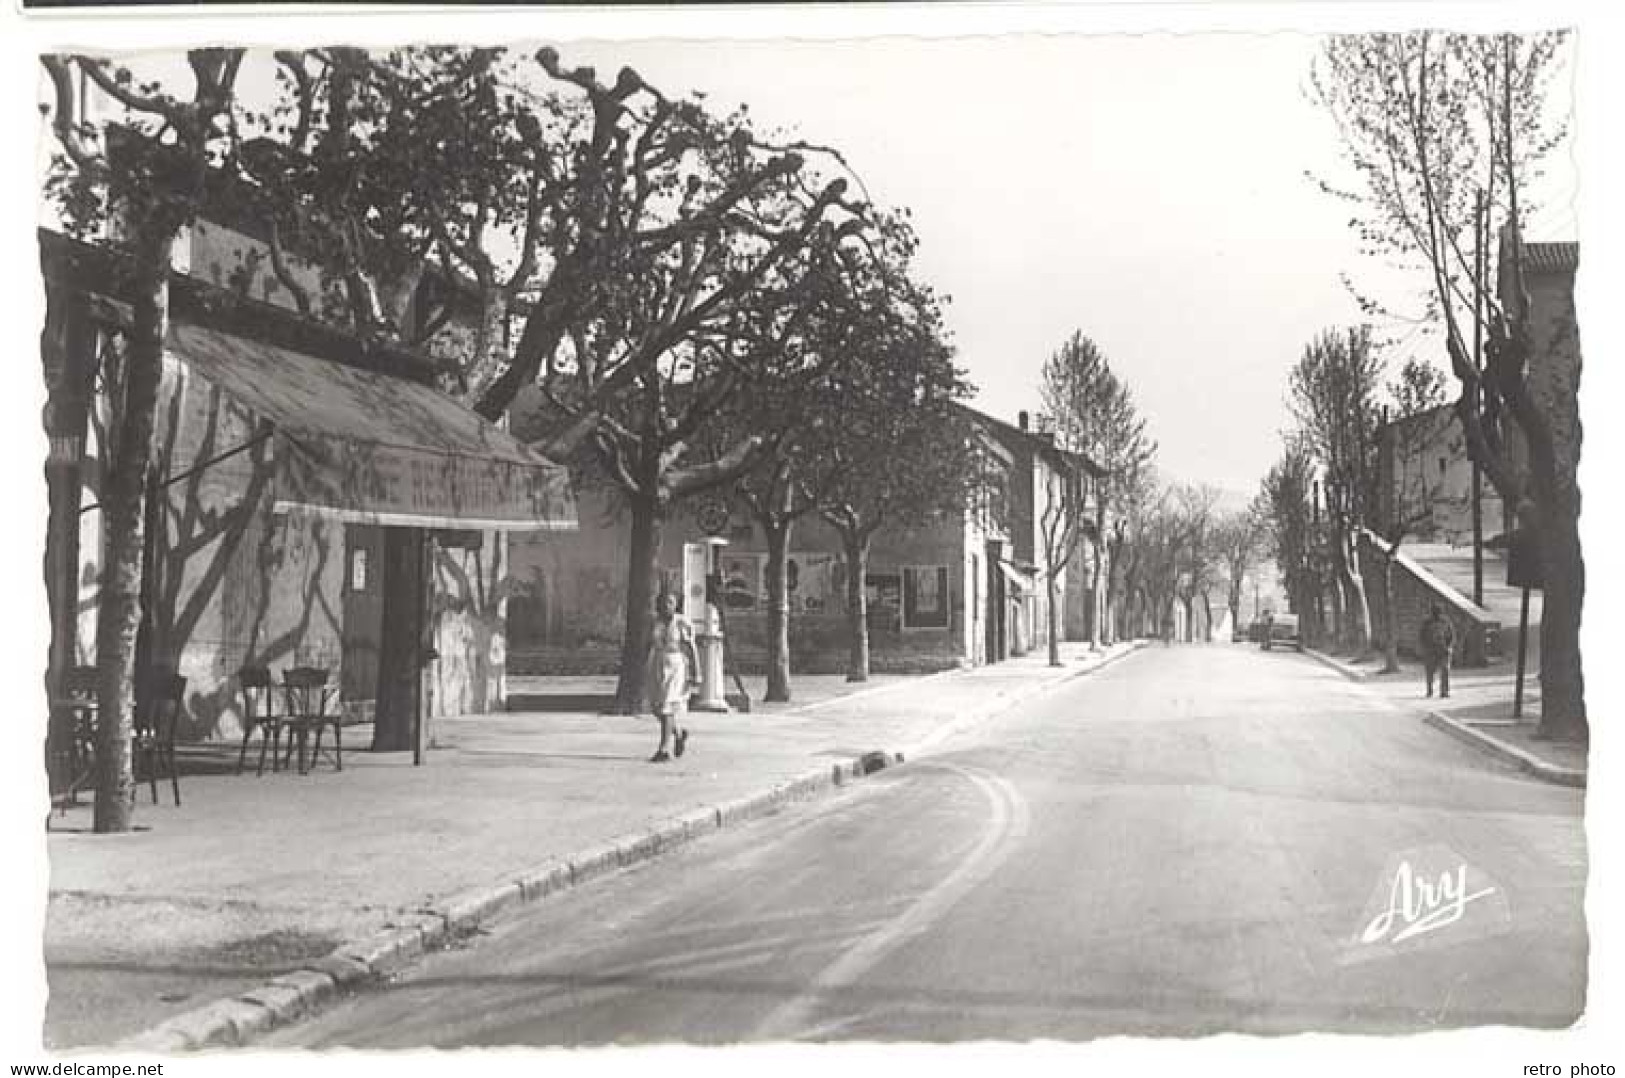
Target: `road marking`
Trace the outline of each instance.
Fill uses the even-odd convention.
[[[1027,801],[1008,780],[988,772],[945,762],[929,765],[969,780],[986,799],[989,810],[988,823],[976,845],[949,875],[913,902],[905,911],[863,937],[820,973],[803,992],[777,1008],[758,1025],[753,1039],[784,1040],[807,1028],[815,1005],[839,988],[855,982],[899,946],[925,932],[950,911],[953,906],[996,872],[1014,849],[1015,842],[1026,835],[1031,820]]]

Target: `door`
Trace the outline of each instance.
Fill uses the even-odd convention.
[[[986,545],[987,584],[986,593],[985,633],[986,661],[991,664],[1001,661],[1005,658],[1006,622],[1005,617],[1006,597],[1004,576],[1000,568],[1002,556],[1002,542],[989,540]]]
[[[382,620],[379,634],[373,750],[378,751],[402,751],[414,748],[422,702],[423,667],[429,655],[425,638],[428,540],[423,530],[408,527],[381,528],[380,576]]]
[[[367,711],[376,696],[383,607],[382,590],[382,538],[380,528],[370,525],[348,524],[345,528],[345,577],[343,593],[341,676],[341,700],[347,704],[368,702]]]

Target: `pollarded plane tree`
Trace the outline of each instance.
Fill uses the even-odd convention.
[[[842,375],[854,380],[825,428],[824,451],[816,464],[819,516],[839,534],[843,550],[848,636],[847,681],[867,681],[871,667],[865,583],[870,548],[875,534],[884,527],[921,528],[966,514],[993,482],[972,421],[960,403],[972,392],[957,364],[942,317],[941,298],[903,273],[886,274],[887,306],[872,308],[857,324],[851,343],[853,363]]]
[[[1385,673],[1399,670],[1399,615],[1395,599],[1393,568],[1404,540],[1432,527],[1436,507],[1448,496],[1441,488],[1442,479],[1429,470],[1435,445],[1448,433],[1450,415],[1440,413],[1444,400],[1443,377],[1435,367],[1413,359],[1407,361],[1385,389],[1389,404],[1384,408],[1383,441],[1379,461],[1385,466],[1377,481],[1387,486],[1386,497],[1380,499],[1387,511],[1378,515],[1371,530],[1380,536],[1384,547],[1383,580]]]
[[[1246,509],[1221,514],[1214,531],[1214,541],[1226,589],[1226,605],[1229,611],[1233,631],[1241,626],[1243,590],[1247,578],[1254,570],[1265,548],[1267,524],[1254,504]]]
[[[1139,540],[1146,515],[1146,507],[1154,501],[1156,494],[1155,469],[1148,463],[1131,473],[1120,472],[1107,476],[1114,484],[1113,504],[1105,542],[1109,621],[1112,638],[1143,635],[1148,632],[1139,587],[1144,555]]]
[[[1088,501],[1088,478],[1081,460],[1069,459],[1088,451],[1096,437],[1095,408],[1110,376],[1104,356],[1095,342],[1078,331],[1046,360],[1041,376],[1041,398],[1058,447],[1068,456],[1043,469],[1044,483],[1034,494],[1041,499],[1037,522],[1047,598],[1048,664],[1059,667],[1060,607],[1059,581],[1086,540],[1094,550],[1093,588],[1099,588],[1101,557],[1101,534]],[[1099,644],[1099,617],[1090,617],[1092,643]]]
[[[957,373],[939,339],[941,325],[935,297],[912,277],[911,261],[918,242],[904,215],[873,212],[874,226],[859,244],[842,252],[808,283],[823,294],[805,306],[804,330],[794,346],[802,351],[798,371],[783,377],[756,381],[713,428],[714,452],[721,453],[729,442],[755,434],[762,441],[756,464],[733,481],[729,494],[762,529],[768,547],[765,574],[768,658],[767,701],[790,700],[790,543],[796,523],[821,511],[866,463],[850,452],[852,417],[877,408],[909,409],[957,393]],[[888,347],[886,342],[911,333],[913,347]]]
[[[704,427],[745,384],[785,365],[817,291],[807,283],[861,229],[865,206],[848,199],[840,155],[821,148],[758,138],[743,112],[716,118],[697,101],[671,98],[627,67],[608,84],[591,68],[566,66],[551,48],[529,60],[494,50],[411,50],[371,57],[350,53],[278,54],[295,94],[294,131],[333,124],[335,99],[369,103],[368,121],[346,126],[343,167],[302,165],[309,152],[289,157],[307,176],[301,203],[309,220],[350,225],[325,231],[379,241],[406,234],[404,250],[381,241],[350,244],[348,249],[376,255],[378,279],[435,277],[443,295],[470,297],[477,312],[473,344],[455,357],[449,380],[489,419],[504,415],[524,387],[538,386],[545,400],[538,448],[554,458],[584,463],[618,491],[633,521],[619,705],[632,709],[641,695],[641,659],[663,523],[675,502],[725,483],[751,465],[761,440],[748,436],[711,459],[702,453]],[[406,305],[396,324],[419,338],[443,325],[445,305]],[[365,229],[392,214],[411,227],[372,237]],[[378,311],[365,287],[342,291]],[[382,292],[422,298],[422,290],[395,287]],[[387,167],[410,157],[412,168]]]
[[[1268,548],[1275,561],[1292,610],[1298,616],[1306,634],[1312,629],[1319,630],[1312,622],[1320,579],[1313,566],[1312,556],[1315,532],[1311,500],[1315,471],[1314,455],[1300,435],[1288,436],[1279,458],[1262,481],[1259,502],[1267,517]]]
[[[1040,393],[1060,447],[1085,456],[1103,472],[1092,481],[1086,521],[1076,530],[1092,544],[1090,593],[1100,595],[1103,582],[1106,590],[1100,611],[1112,610],[1117,575],[1109,568],[1108,522],[1121,510],[1155,458],[1156,444],[1148,435],[1146,420],[1138,412],[1129,389],[1113,372],[1108,359],[1093,340],[1077,332],[1044,364]],[[1103,616],[1090,618],[1090,643],[1098,647],[1104,635]]]
[[[1176,563],[1177,593],[1185,612],[1188,640],[1196,641],[1195,600],[1201,598],[1204,617],[1203,639],[1211,641],[1213,628],[1212,593],[1221,581],[1222,551],[1219,542],[1219,491],[1209,485],[1182,485],[1175,490],[1176,518],[1180,536],[1180,555]]]
[[[592,459],[631,516],[631,538],[618,707],[631,712],[640,706],[644,652],[665,522],[682,501],[729,484],[756,465],[766,449],[763,434],[742,431],[728,445],[717,444],[731,402],[763,386],[812,382],[839,357],[816,342],[831,277],[841,273],[842,255],[861,245],[868,226],[868,206],[848,200],[841,168],[814,169],[797,150],[784,150],[757,138],[744,115],[710,118],[696,107],[685,112],[695,131],[692,145],[676,160],[677,180],[666,192],[643,191],[635,182],[610,203],[606,219],[616,231],[647,234],[648,243],[633,242],[613,281],[597,283],[593,317],[568,331],[557,352],[535,378],[549,412]],[[512,365],[495,379],[486,399],[511,382]],[[523,334],[510,364],[527,363]]]
[[[42,56],[53,94],[48,106],[58,147],[46,190],[71,230],[80,235],[97,235],[104,224],[112,223],[128,256],[132,318],[122,355],[121,397],[109,435],[100,505],[103,524],[97,646],[99,721],[93,826],[97,832],[127,831],[132,825],[135,788],[133,770],[133,710],[136,705],[136,642],[141,619],[147,543],[156,485],[151,470],[156,413],[169,315],[169,287],[174,245],[181,230],[198,217],[210,172],[232,156],[237,128],[236,81],[244,54],[235,49],[198,49],[186,54],[193,86],[190,97],[176,95],[158,82],[139,79],[126,67],[83,54]],[[112,104],[92,116],[74,84],[81,75],[88,93]]]
[[[1358,556],[1361,531],[1371,521],[1379,408],[1378,397],[1382,365],[1367,327],[1324,331],[1308,344],[1290,376],[1288,403],[1298,426],[1319,462],[1327,521],[1327,553],[1335,587],[1334,610],[1342,612],[1335,630],[1337,641],[1348,650],[1364,654],[1372,645],[1370,613]]]

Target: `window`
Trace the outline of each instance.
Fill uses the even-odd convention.
[[[797,612],[821,613],[831,608],[838,591],[835,574],[838,563],[837,555],[823,553],[794,553],[789,556],[787,567],[787,586],[790,609]]]
[[[911,566],[904,569],[903,580],[903,625],[907,628],[947,628],[949,624],[949,600],[948,571],[946,566]]]
[[[980,611],[982,603],[981,590],[982,586],[981,575],[981,560],[977,554],[971,553],[971,574],[972,592],[971,611]],[[978,615],[967,611],[967,616],[974,619]]]

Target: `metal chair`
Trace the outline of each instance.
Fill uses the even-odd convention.
[[[256,729],[261,733],[261,745],[256,775],[263,775],[268,749],[274,770],[279,768],[281,736],[286,717],[276,711],[274,687],[269,669],[263,666],[244,666],[239,671],[238,678],[243,696],[243,738],[237,768],[238,775],[244,770],[249,742]]]
[[[145,762],[154,805],[158,802],[157,782],[160,767],[167,767],[176,807],[181,801],[175,752],[175,740],[181,707],[184,701],[187,679],[172,670],[159,668],[149,671],[145,678],[145,691],[140,694],[136,708],[132,744],[135,766],[138,773]]]
[[[299,774],[307,773],[305,750],[311,731],[315,732],[315,740],[310,756],[310,767],[314,767],[320,753],[323,731],[329,726],[333,729],[336,770],[342,771],[342,727],[339,714],[328,712],[334,690],[328,686],[329,672],[326,668],[297,667],[285,669],[283,677],[286,707],[283,722],[290,732],[289,756],[296,751]]]
[[[78,791],[89,782],[94,774],[98,678],[98,669],[93,666],[74,666],[64,672],[51,708],[51,726],[48,742],[51,782],[60,808],[65,813],[68,805],[77,803]]]

